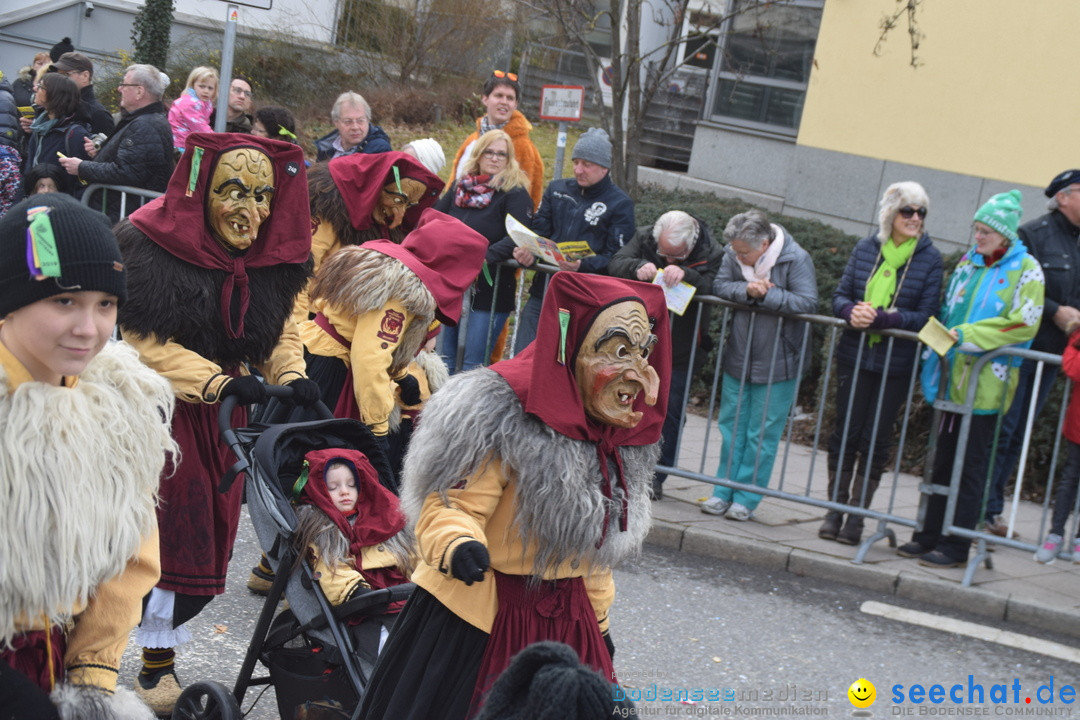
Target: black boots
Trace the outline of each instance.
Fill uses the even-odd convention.
[[[864,518],[860,516],[849,514],[835,539],[839,543],[847,545],[856,545],[860,543],[864,522]]]
[[[818,537],[823,539],[832,540],[837,540],[840,532],[843,515],[837,511],[828,511],[824,521],[818,531]]]

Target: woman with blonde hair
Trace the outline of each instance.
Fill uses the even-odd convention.
[[[436,203],[435,208],[456,218],[485,237],[489,243],[485,268],[472,287],[472,309],[467,318],[463,370],[468,370],[484,365],[514,305],[514,273],[506,267],[494,268],[492,264],[509,259],[512,247],[504,254],[490,246],[506,237],[505,219],[508,214],[527,226],[533,206],[528,190],[530,181],[517,162],[511,137],[503,130],[492,130],[482,135],[475,143],[466,164],[465,172]],[[455,367],[458,341],[457,328],[446,327],[441,338],[441,353],[452,371]]]

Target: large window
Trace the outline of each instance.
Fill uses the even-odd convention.
[[[732,0],[733,15],[721,40],[711,98],[710,115],[713,119],[737,123],[768,130],[794,133],[798,128],[820,23],[824,0],[791,0],[762,4],[755,0]]]

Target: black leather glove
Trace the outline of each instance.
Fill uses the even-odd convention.
[[[316,404],[321,399],[321,388],[315,381],[305,378],[299,378],[288,383],[287,386],[293,390],[293,395],[292,399],[295,404],[307,408]]]
[[[413,376],[408,374],[396,381],[399,387],[400,397],[402,404],[406,406],[413,406],[418,405],[421,401],[420,390],[418,380]]]
[[[615,645],[610,635],[610,631],[602,633],[602,637],[605,643],[607,649],[612,659],[614,658],[615,652]]]
[[[461,544],[454,552],[451,561],[451,573],[453,577],[464,582],[469,586],[483,580],[490,563],[490,558],[487,548],[479,541],[471,540]]]
[[[267,397],[265,386],[259,378],[248,375],[234,378],[226,383],[223,387],[220,395],[221,399],[231,396],[235,396],[240,404],[247,405],[264,403]]]

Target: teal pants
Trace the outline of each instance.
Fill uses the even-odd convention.
[[[770,384],[745,383],[740,387],[739,379],[725,373],[723,378],[718,423],[722,444],[717,477],[763,488],[768,486],[778,447],[795,395],[797,378]],[[743,505],[752,511],[762,499],[761,494],[716,485],[713,496]]]

